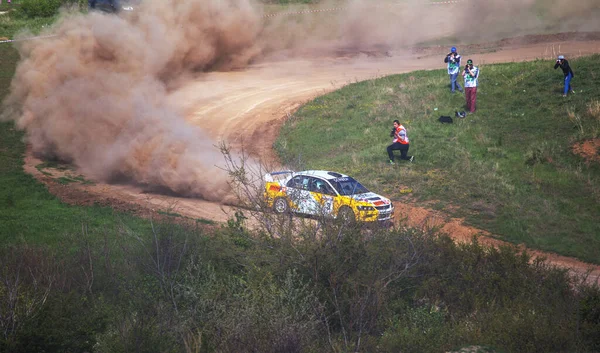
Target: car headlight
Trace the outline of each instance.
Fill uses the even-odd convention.
[[[360,211],[373,211],[376,209],[372,206],[357,206],[357,209]]]

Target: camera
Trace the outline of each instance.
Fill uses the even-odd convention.
[[[395,135],[396,129],[394,128],[393,127],[390,133],[390,137],[392,137],[392,139]]]

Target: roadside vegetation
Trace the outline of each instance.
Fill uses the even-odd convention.
[[[579,280],[509,249],[487,249],[478,244],[457,245],[448,238],[413,230],[381,230],[370,236],[356,229],[337,229],[332,226],[317,237],[309,225],[293,229],[293,237],[273,238],[250,233],[240,217],[208,236],[176,229],[167,225],[155,227],[152,232],[133,232],[124,226],[111,246],[94,246],[95,236],[83,234],[64,238],[68,252],[26,245],[0,248],[2,259],[0,297],[0,352],[132,352],[348,352],[448,352],[466,346],[486,347],[488,352],[591,352],[600,350],[598,313],[600,298],[598,288],[585,285]]]
[[[490,249],[476,243],[455,245],[447,236],[407,228],[363,230],[301,219],[291,222],[288,217],[277,217],[267,212],[263,227],[250,230],[241,211],[226,224],[204,229],[142,219],[101,206],[84,207],[65,205],[22,169],[25,150],[24,135],[11,123],[0,123],[0,352],[436,352],[459,351],[464,346],[484,352],[600,352],[600,288],[586,283],[585,278],[575,277],[510,248]],[[18,56],[11,46],[0,46],[0,100],[7,94]],[[417,164],[386,170],[384,155],[379,158],[389,128],[387,118],[379,121],[383,138],[373,162],[393,180],[405,170],[418,172]],[[353,100],[343,106],[370,107],[359,98],[379,83],[375,81],[346,88],[354,92]],[[431,125],[430,134],[438,133],[452,144],[452,129],[467,124],[468,119],[451,127]],[[409,128],[416,156],[426,154],[411,121]],[[286,130],[321,116],[315,112],[305,116],[306,106]],[[337,138],[340,146],[363,138],[342,133]],[[339,169],[360,173],[361,168],[341,168],[345,159],[333,159]],[[408,83],[414,82],[408,76],[388,78]],[[244,181],[243,170],[233,170],[231,174]],[[42,171],[56,162],[49,161],[37,167]],[[296,149],[291,141],[283,151]],[[573,103],[573,114],[583,109]],[[472,125],[483,125],[483,117]]]
[[[500,239],[534,248],[579,258],[594,263],[600,263],[600,166],[598,158],[588,159],[574,153],[573,148],[584,142],[600,138],[600,75],[599,55],[570,60],[577,75],[573,82],[577,93],[566,98],[561,97],[563,72],[553,69],[553,61],[540,61],[482,66],[476,113],[463,119],[455,118],[454,124],[440,124],[437,119],[442,115],[454,116],[455,111],[464,110],[464,95],[449,93],[447,74],[443,70],[421,71],[353,84],[308,103],[286,121],[275,147],[286,161],[300,168],[336,170],[355,176],[373,190],[383,193],[396,201],[423,204],[465,219],[470,224],[490,232]],[[409,164],[400,162],[393,166],[387,164],[386,146],[390,144],[389,133],[393,119],[398,119],[407,127],[411,141],[410,154],[415,155],[415,163]]]

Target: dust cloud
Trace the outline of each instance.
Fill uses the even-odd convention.
[[[383,1],[350,0],[343,2],[320,2],[318,9],[324,10],[342,7],[340,11],[316,13],[293,16],[279,16],[268,20],[260,40],[266,42],[260,47],[269,49],[265,53],[281,58],[285,54],[311,56],[330,55],[340,50],[359,51],[386,50],[398,52],[410,51],[411,46],[444,42],[456,44],[467,44],[493,41],[505,38],[533,34],[554,33],[570,31],[600,31],[600,0],[460,0],[454,4],[434,4],[423,0]]]
[[[468,1],[454,6],[428,5],[416,0],[375,5],[372,1],[350,1],[343,3],[343,10],[288,16],[263,17],[266,8],[249,0],[191,0],[169,1],[146,0],[133,12],[118,16],[95,13],[85,15],[64,13],[58,23],[46,32],[57,36],[40,40],[19,42],[18,46],[22,59],[17,68],[10,94],[4,102],[6,118],[14,119],[18,128],[23,129],[35,153],[73,163],[88,177],[101,181],[125,180],[164,188],[179,194],[230,203],[232,195],[227,173],[217,166],[224,158],[215,146],[215,140],[199,127],[187,123],[182,108],[167,99],[179,83],[202,72],[240,69],[254,62],[269,62],[277,73],[276,61],[298,56],[309,57],[334,55],[340,50],[404,50],[416,44],[442,39],[463,43],[540,32],[553,28],[564,30],[599,30],[598,0],[555,0],[544,2],[533,0],[494,0]],[[339,7],[340,3],[322,2],[317,8],[325,9]]]
[[[94,13],[87,15],[65,15],[52,31],[57,37],[40,40],[22,42],[18,48],[23,59],[19,64],[5,105],[18,110],[13,114],[18,128],[26,130],[27,139],[35,153],[73,163],[88,177],[101,181],[127,180],[146,185],[162,187],[179,194],[229,202],[231,195],[226,172],[216,166],[223,158],[213,141],[199,128],[188,124],[178,108],[168,104],[168,83],[189,71],[224,70],[244,66],[257,53],[255,42],[260,29],[259,14],[245,1],[202,0],[177,2],[147,2],[129,17]]]

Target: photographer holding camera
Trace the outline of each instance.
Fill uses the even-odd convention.
[[[454,93],[456,88],[462,93],[463,91],[461,85],[457,81],[457,77],[460,69],[460,65],[461,57],[457,52],[456,47],[452,47],[450,53],[445,56],[444,62],[447,63],[447,68],[449,76],[450,76],[451,92]]]
[[[476,111],[476,100],[477,88],[479,72],[479,68],[473,65],[473,60],[469,59],[462,73],[465,81],[465,86],[466,108],[467,110],[472,113]]]
[[[393,138],[393,143],[387,147],[387,151],[389,158],[389,164],[395,164],[394,159],[394,150],[401,150],[401,160],[407,160],[412,162],[414,160],[414,156],[406,156],[409,149],[409,140],[407,134],[406,128],[400,124],[399,120],[393,120],[393,128],[389,136]]]
[[[567,97],[568,92],[575,93],[570,83],[572,78],[575,76],[568,62],[563,55],[559,55],[555,64],[554,69],[557,69],[559,66],[562,70],[564,75],[564,88],[563,97]]]

